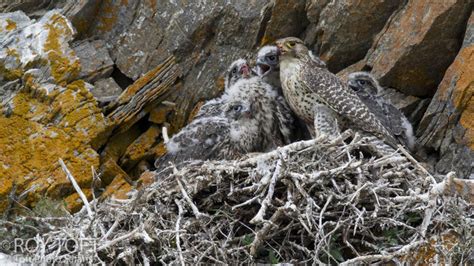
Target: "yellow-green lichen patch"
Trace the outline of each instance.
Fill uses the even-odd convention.
[[[3,62],[0,63],[0,75],[1,77],[2,75],[5,80],[12,80],[20,78],[23,74],[24,72],[22,68],[20,68],[20,58],[18,52],[13,48],[6,48],[6,54],[8,58]],[[5,62],[10,62],[8,63]]]
[[[83,204],[78,194],[73,194],[64,199],[65,204],[68,210],[69,210],[72,212],[76,212],[80,210],[82,208]],[[92,189],[88,188],[84,188],[83,191],[83,192],[88,199],[89,200],[93,199],[92,198]]]
[[[2,63],[0,63],[0,76],[3,76],[4,79],[10,81],[10,80],[14,80],[19,78],[23,75],[23,71],[20,69],[9,69]]]
[[[12,31],[16,29],[17,28],[17,24],[12,20],[10,19],[6,19],[7,25],[6,24],[5,29],[8,31]]]
[[[61,37],[63,36],[72,35],[72,31],[68,24],[67,20],[62,16],[56,14],[51,17],[52,23],[49,23],[44,26],[48,31],[48,35],[44,45],[43,50],[47,53],[51,69],[51,74],[57,83],[64,86],[68,83],[68,81],[76,79],[80,72],[80,63],[78,59],[64,54],[64,48],[61,43]],[[71,63],[71,57],[73,61]]]
[[[25,204],[33,203],[45,194],[53,198],[60,199],[75,192],[58,163],[58,159],[62,158],[80,185],[89,186],[92,178],[91,167],[98,169],[99,165],[99,155],[92,149],[91,144],[106,128],[106,123],[105,119],[96,105],[88,96],[88,92],[82,81],[74,82],[54,98],[53,102],[43,101],[36,97],[34,91],[43,86],[35,83],[34,79],[27,80],[31,89],[18,92],[11,101],[12,115],[8,118],[0,116],[0,127],[4,129],[0,131],[0,163],[0,183],[5,184],[0,191],[0,198],[7,196],[13,186],[9,180],[13,180],[18,187],[18,191],[23,191],[34,185],[37,186],[37,190],[25,200]],[[69,121],[70,126],[66,126],[60,121]],[[0,203],[0,210],[7,205]],[[55,120],[60,116],[63,120]],[[52,112],[57,114],[51,117]]]

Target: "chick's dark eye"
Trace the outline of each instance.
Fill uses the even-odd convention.
[[[232,74],[233,72],[234,74],[237,73],[237,68],[234,67],[232,70]]]
[[[234,110],[232,111],[239,112],[242,110],[242,106],[240,105],[235,105],[235,107],[234,105],[232,109]]]
[[[365,85],[366,83],[366,81],[362,80],[358,80],[358,84],[361,85]]]
[[[269,56],[268,55],[268,59],[271,61],[275,61],[276,57],[273,55]]]

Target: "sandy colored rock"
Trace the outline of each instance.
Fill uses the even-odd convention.
[[[128,146],[124,154],[120,160],[120,165],[122,165],[124,169],[130,169],[136,165],[140,161],[146,158],[152,160],[155,158],[151,152],[151,148],[160,141],[161,129],[157,126],[151,126],[148,130],[135,140],[132,144]]]
[[[137,181],[137,185],[135,186],[130,185],[122,176],[117,176],[110,185],[106,188],[105,192],[100,197],[106,198],[125,199],[129,199],[128,193],[135,189],[139,189],[151,185],[155,180],[155,172],[151,171],[144,171],[141,175]]]
[[[150,111],[150,115],[148,120],[156,124],[162,124],[166,122],[167,122],[167,116],[174,110],[174,106],[173,106],[161,104],[158,107],[154,108]]]
[[[115,134],[110,137],[101,153],[101,157],[105,159],[102,159],[105,161],[110,158],[117,162],[125,152],[127,148],[133,141],[139,137],[142,133],[138,125],[134,125],[129,129],[127,131]]]
[[[438,83],[442,80],[444,71],[449,67],[461,46],[464,27],[472,9],[472,1],[459,0],[441,1],[436,2],[411,0],[399,11],[398,11],[376,39],[366,58],[368,67],[372,68],[371,72],[380,80],[382,85],[396,88],[409,95],[422,96],[430,96],[434,94]]]
[[[111,184],[109,184],[104,192],[101,196],[103,198],[110,198],[112,197],[118,199],[127,199],[129,198],[128,193],[134,188],[121,176],[116,176],[118,177],[114,178]]]
[[[122,179],[126,180],[131,181],[131,179],[127,173],[111,158],[107,158],[102,164],[99,170],[100,176],[101,181],[102,179],[102,186],[105,187],[112,183],[115,179]]]

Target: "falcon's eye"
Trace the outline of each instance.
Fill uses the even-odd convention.
[[[271,62],[272,60],[272,62],[276,60],[276,56],[272,55],[271,55],[267,57]]]
[[[233,111],[238,112],[240,112],[242,109],[243,108],[242,105],[236,105],[232,107]]]
[[[358,84],[363,86],[364,85],[367,83],[365,80],[358,80],[358,82],[357,80]]]
[[[232,70],[233,75],[234,74],[237,73],[237,69],[235,66]]]
[[[293,41],[291,41],[287,43],[287,45],[290,49],[291,48],[295,46],[295,42]]]

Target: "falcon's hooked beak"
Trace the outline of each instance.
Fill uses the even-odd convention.
[[[240,73],[241,73],[243,77],[248,78],[250,76],[251,72],[250,68],[247,64],[243,64],[240,69]]]
[[[282,43],[278,42],[276,44],[278,53],[278,57],[279,56],[286,54],[287,50],[285,48]]]

